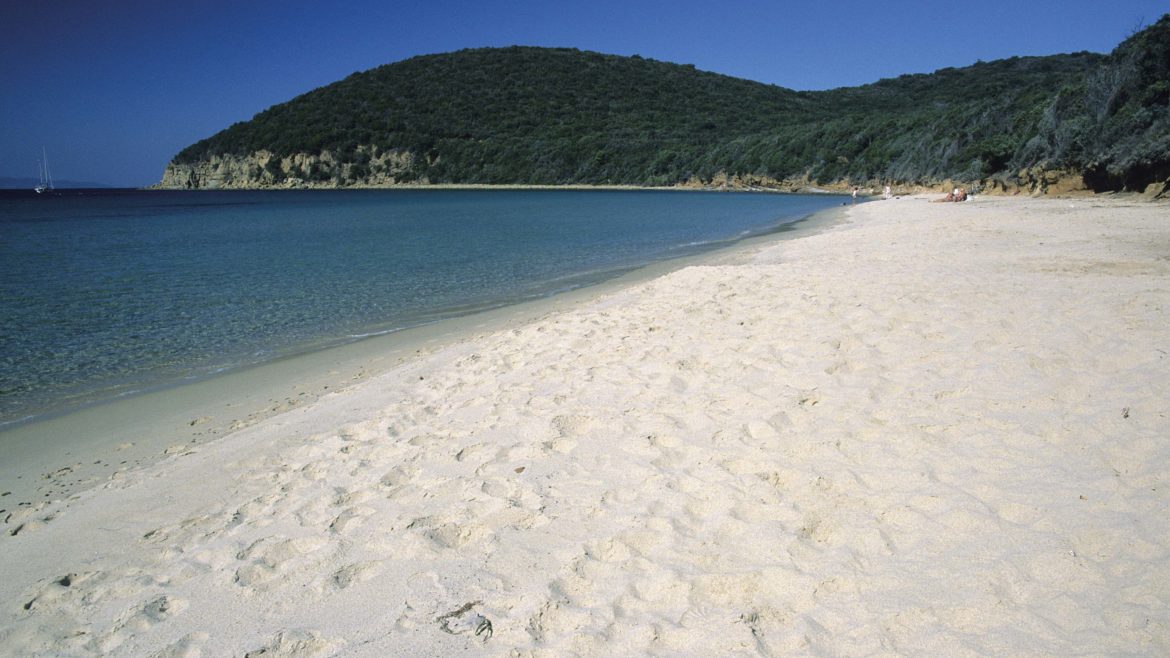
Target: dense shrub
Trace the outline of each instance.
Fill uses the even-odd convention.
[[[1082,170],[1091,183],[1103,189],[1134,188],[1170,177],[1170,118],[1170,14],[1124,42],[1109,56],[1086,53],[1009,59],[884,80],[869,85],[818,92],[799,92],[697,70],[691,66],[572,50],[521,47],[470,50],[414,58],[359,73],[266,110],[178,153],[176,163],[190,163],[225,154],[245,155],[264,149],[281,156],[328,151],[353,167],[311,168],[306,177],[318,181],[336,180],[344,171],[357,180],[378,170],[370,162],[370,148],[412,152],[415,165],[397,179],[453,183],[617,183],[667,185],[720,173],[788,178],[806,176],[819,181],[923,181],[952,179],[1010,178],[1016,171],[1038,165]]]

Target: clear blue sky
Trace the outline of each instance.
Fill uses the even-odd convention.
[[[362,70],[414,56],[473,47],[519,45],[569,47],[694,65],[701,69],[801,90],[865,84],[882,78],[1019,55],[1039,55],[1080,51],[1107,52],[1142,24],[1154,23],[1170,6],[1163,0],[999,0],[954,4],[922,1],[669,1],[443,0],[307,2],[299,0],[150,0],[5,0],[0,7],[0,176],[35,177],[42,145],[47,149],[55,177],[136,187],[157,182],[167,161],[183,147],[277,103]]]

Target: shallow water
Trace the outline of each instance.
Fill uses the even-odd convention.
[[[841,200],[823,196],[655,191],[374,190],[290,192],[104,192],[46,198],[14,193],[0,194],[0,424],[295,354],[588,285],[656,261],[688,255],[775,230]]]

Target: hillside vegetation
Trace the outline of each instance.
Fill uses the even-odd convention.
[[[1110,56],[1088,53],[1010,59],[884,80],[865,86],[817,92],[799,92],[653,60],[560,49],[521,47],[472,50],[418,57],[355,74],[264,111],[180,152],[168,168],[168,177],[220,159],[243,158],[249,163],[230,173],[252,186],[298,183],[333,185],[392,183],[583,184],[672,185],[724,176],[763,181],[927,183],[949,179],[987,185],[1019,184],[1037,171],[1074,172],[1095,190],[1139,189],[1170,179],[1170,19],[1170,14],[1125,41]],[[185,186],[201,186],[200,177],[188,173]]]

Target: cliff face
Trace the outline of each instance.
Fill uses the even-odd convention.
[[[366,187],[384,187],[407,183],[428,183],[425,178],[420,179],[414,175],[415,157],[410,152],[393,150],[380,152],[373,147],[362,146],[356,149],[351,161],[343,162],[328,150],[318,154],[298,153],[280,159],[264,149],[246,156],[218,155],[190,164],[168,163],[157,189],[276,189]]]

